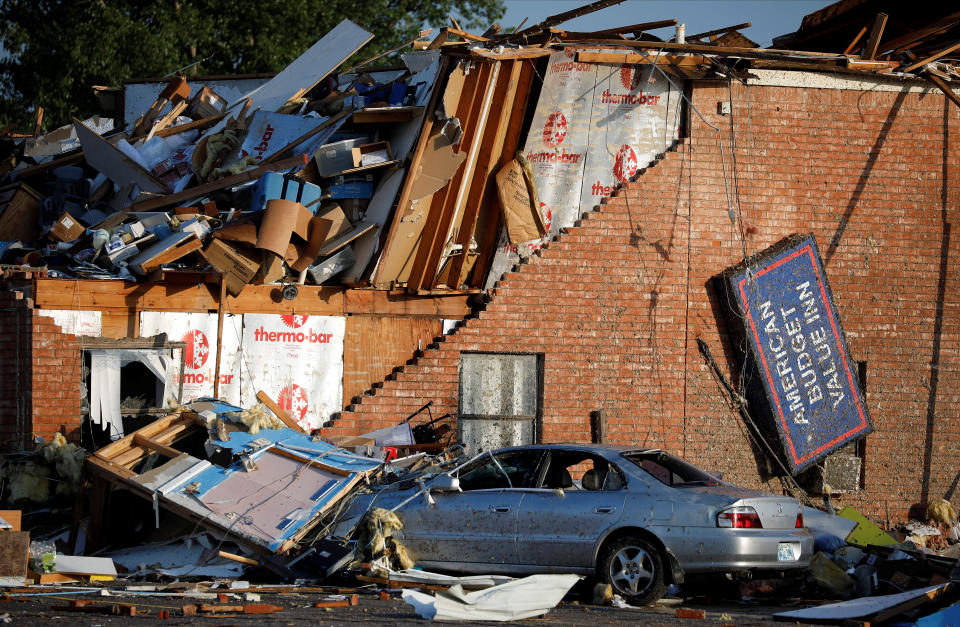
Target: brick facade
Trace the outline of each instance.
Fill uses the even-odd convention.
[[[865,439],[865,489],[839,500],[880,518],[903,519],[911,503],[946,496],[959,505],[957,460],[960,449],[960,300],[957,296],[960,240],[955,228],[960,190],[960,110],[936,91],[923,92],[780,87],[703,82],[691,86],[693,105],[719,133],[691,112],[688,138],[542,251],[503,277],[486,307],[344,412],[331,431],[355,434],[394,424],[433,398],[435,414],[457,411],[459,355],[468,351],[542,353],[544,359],[542,441],[590,441],[590,411],[604,410],[610,442],[665,447],[737,483],[781,491],[779,481],[762,481],[764,460],[753,452],[742,420],[730,406],[699,351],[696,340],[703,337],[728,376],[736,369],[737,351],[731,346],[709,278],[789,234],[815,232],[854,360],[867,362],[866,398],[876,431]],[[728,215],[728,196],[740,198],[744,240]],[[717,115],[717,102],[732,99],[733,117]]]
[[[0,362],[0,448],[8,450],[32,448],[32,436],[40,436],[48,440],[61,431],[70,441],[79,442],[81,419],[81,387],[82,353],[78,337],[63,332],[51,318],[40,315],[29,298],[19,291],[0,292],[0,351],[4,357]]]

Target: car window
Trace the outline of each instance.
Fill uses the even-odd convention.
[[[458,474],[461,489],[465,491],[487,489],[517,488],[529,486],[540,456],[539,451],[509,451],[493,455],[485,454],[474,460],[462,468]]]
[[[641,468],[661,483],[673,487],[685,487],[709,485],[721,485],[718,478],[682,460],[663,451],[637,451],[624,453],[623,456]]]
[[[572,490],[603,491],[620,490],[625,484],[620,470],[601,457],[583,452],[569,451],[551,451],[545,469],[542,473],[538,485],[542,488]]]

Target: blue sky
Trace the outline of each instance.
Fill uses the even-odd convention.
[[[751,21],[752,26],[740,32],[763,46],[770,44],[772,37],[796,31],[803,16],[830,4],[830,0],[626,0],[622,3],[565,23],[557,27],[573,31],[590,31],[631,24],[676,18],[686,26],[686,33],[691,34]],[[505,27],[514,27],[527,16],[527,26],[534,24],[546,17],[585,5],[589,0],[504,0],[508,11],[499,23]],[[670,27],[650,32],[665,39],[674,32]]]

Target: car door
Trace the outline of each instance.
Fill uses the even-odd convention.
[[[460,482],[462,492],[436,493],[432,495],[436,505],[429,505],[419,498],[399,511],[404,523],[403,541],[415,554],[418,563],[467,563],[518,564],[516,552],[518,513],[525,489],[536,472],[541,453],[536,450],[508,450],[497,453],[482,455],[456,473]]]
[[[593,549],[598,538],[621,519],[626,494],[622,472],[601,457],[580,451],[551,450],[538,477],[538,487],[524,490],[519,517],[517,551],[520,563],[544,566],[557,566],[589,568],[594,566]],[[590,478],[592,472],[595,479],[585,487],[584,478]]]

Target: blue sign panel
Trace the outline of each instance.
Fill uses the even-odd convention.
[[[836,312],[814,237],[810,235],[790,238],[725,274],[727,286],[739,311],[751,355],[760,374],[762,387],[784,446],[786,459],[794,475],[847,443],[869,433],[872,429],[855,371]]]

